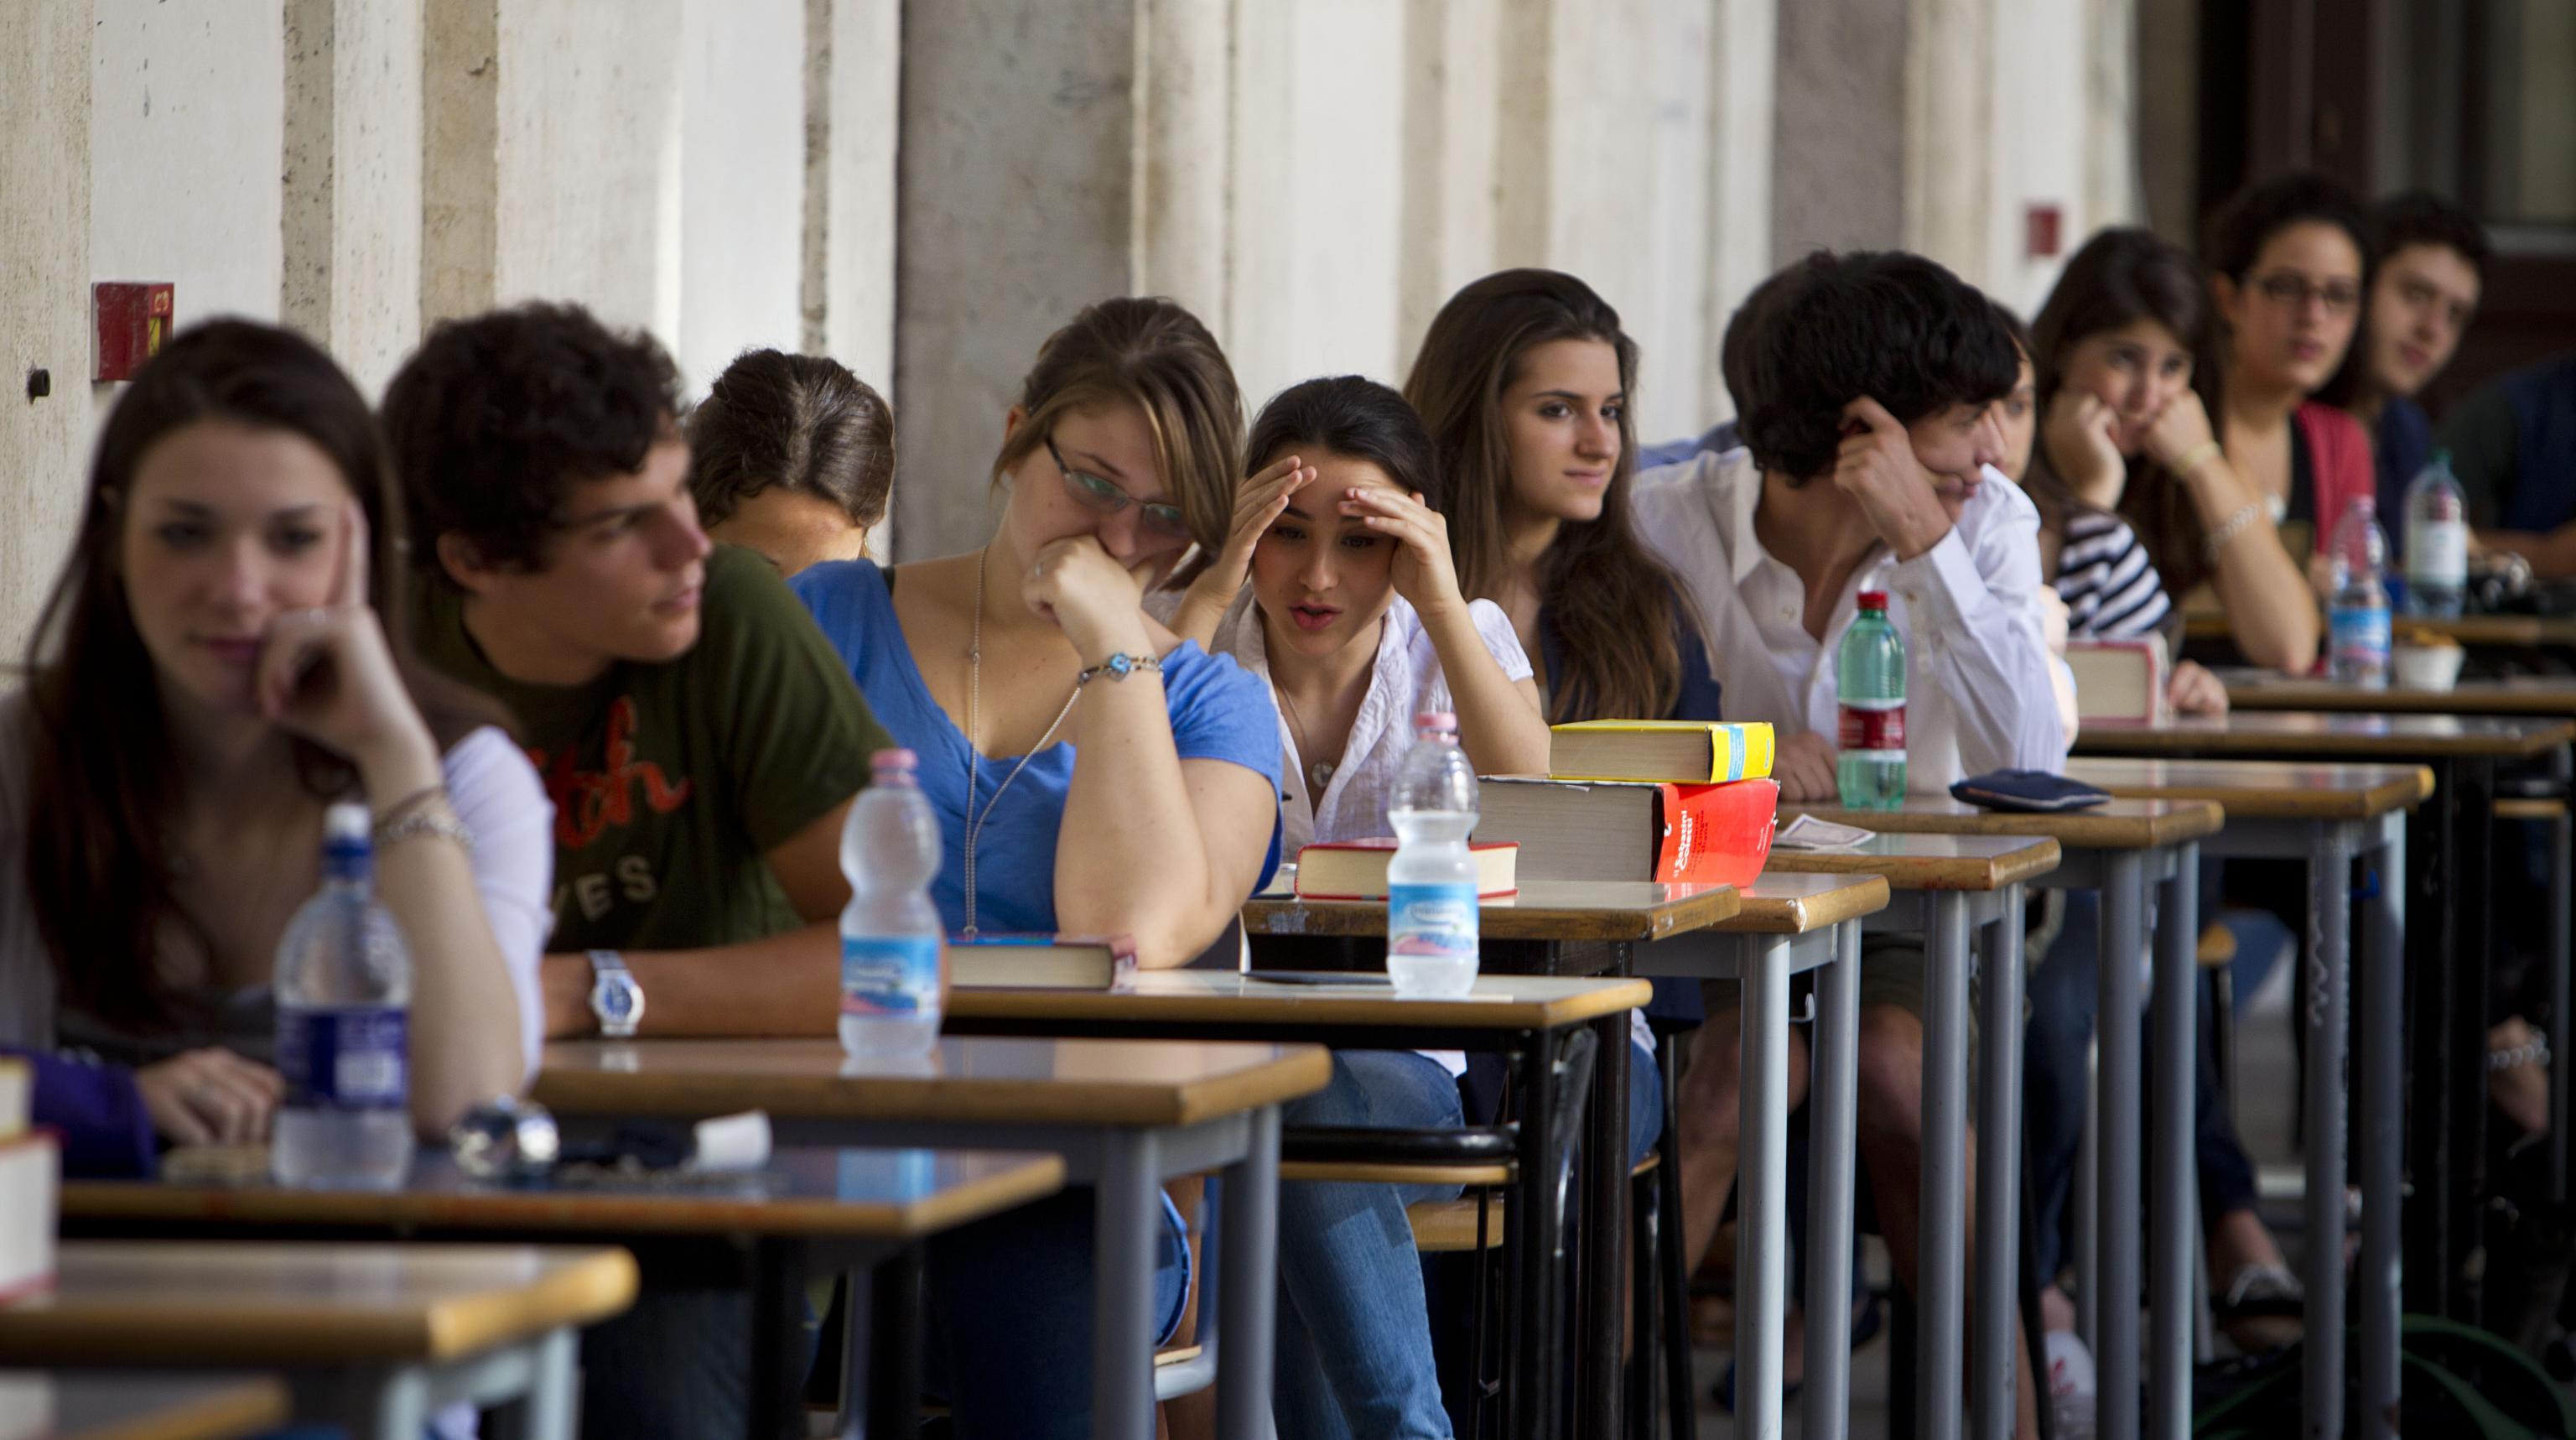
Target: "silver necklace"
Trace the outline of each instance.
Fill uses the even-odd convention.
[[[1306,773],[1311,783],[1310,802],[1318,804],[1338,767],[1333,761],[1318,759],[1307,764]],[[1301,758],[1310,747],[1309,733],[1293,701],[1284,688],[1274,685],[1274,692],[1285,707]]]
[[[977,934],[976,853],[981,831],[1006,790],[1037,753],[1043,752],[1079,698],[1082,688],[1078,682],[1044,732],[1014,766],[979,815],[975,809],[979,755],[975,741],[980,697],[980,632],[990,543],[979,554],[974,609],[970,632],[970,689],[967,714],[965,767],[967,780],[963,875],[965,936],[972,940]]]

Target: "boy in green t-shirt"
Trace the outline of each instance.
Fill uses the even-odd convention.
[[[530,305],[439,326],[388,387],[383,416],[423,574],[419,643],[428,660],[508,704],[556,809],[555,926],[542,970],[547,1035],[828,1035],[837,1016],[837,916],[849,894],[838,864],[839,831],[875,750],[891,745],[837,655],[772,569],[751,552],[712,546],[695,518],[671,360],[649,336],[615,334],[577,306]],[[628,1440],[743,1433],[746,1410],[745,1297],[651,1276],[636,1308],[584,1335],[584,1432]]]

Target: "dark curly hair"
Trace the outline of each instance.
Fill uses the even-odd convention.
[[[669,354],[647,334],[614,332],[577,304],[534,303],[439,324],[388,386],[381,414],[413,535],[426,554],[449,532],[463,536],[492,566],[539,570],[571,484],[640,470],[652,445],[677,436],[678,378]],[[453,586],[444,566],[432,562],[422,568]]]
[[[2381,200],[2372,210],[2383,259],[2409,246],[2425,245],[2447,247],[2459,253],[2483,282],[2494,250],[2483,226],[2466,210],[2438,194],[2418,189]]]
[[[715,525],[729,518],[741,502],[773,486],[818,497],[840,508],[861,530],[874,525],[885,513],[896,464],[893,415],[882,395],[831,358],[755,348],[738,355],[689,414],[685,425],[692,451],[689,480],[702,524]]]
[[[1451,507],[1452,487],[1419,416],[1398,390],[1356,374],[1308,380],[1278,393],[1263,408],[1253,426],[1247,448],[1247,470],[1255,473],[1281,455],[1302,450],[1310,459],[1319,450],[1375,464],[1400,489],[1421,495],[1430,510],[1446,515]]]
[[[1869,396],[1905,425],[1955,405],[1988,405],[2010,394],[2018,376],[2018,354],[2011,336],[1984,295],[1932,260],[1906,252],[1816,252],[1757,286],[1729,323],[1720,352],[1723,374],[1739,411],[1742,438],[1759,467],[1803,481],[1832,468],[1844,434],[1843,409],[1858,397]]]

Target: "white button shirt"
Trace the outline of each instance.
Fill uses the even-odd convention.
[[[1810,731],[1833,737],[1839,732],[1837,655],[1863,589],[1887,591],[1890,618],[1907,643],[1907,789],[1917,795],[1943,795],[1958,779],[1998,769],[2062,770],[2069,741],[2053,702],[2052,657],[2041,623],[2037,509],[2020,489],[1991,467],[1949,534],[1923,555],[1902,563],[1883,549],[1844,588],[1821,642],[1802,623],[1806,586],[1796,572],[1761,548],[1754,522],[1763,479],[1749,452],[1739,448],[1640,473],[1632,501],[1639,534],[1684,581],[1708,636],[1711,662],[1731,721],[1768,721],[1787,735]]]

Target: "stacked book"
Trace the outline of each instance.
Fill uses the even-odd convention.
[[[1762,870],[1771,844],[1779,793],[1771,774],[1775,737],[1769,724],[1668,721],[1589,721],[1553,727],[1548,777],[1482,777],[1477,842],[1518,845],[1521,877],[1554,881],[1652,881],[1669,884],[1749,884]]]

